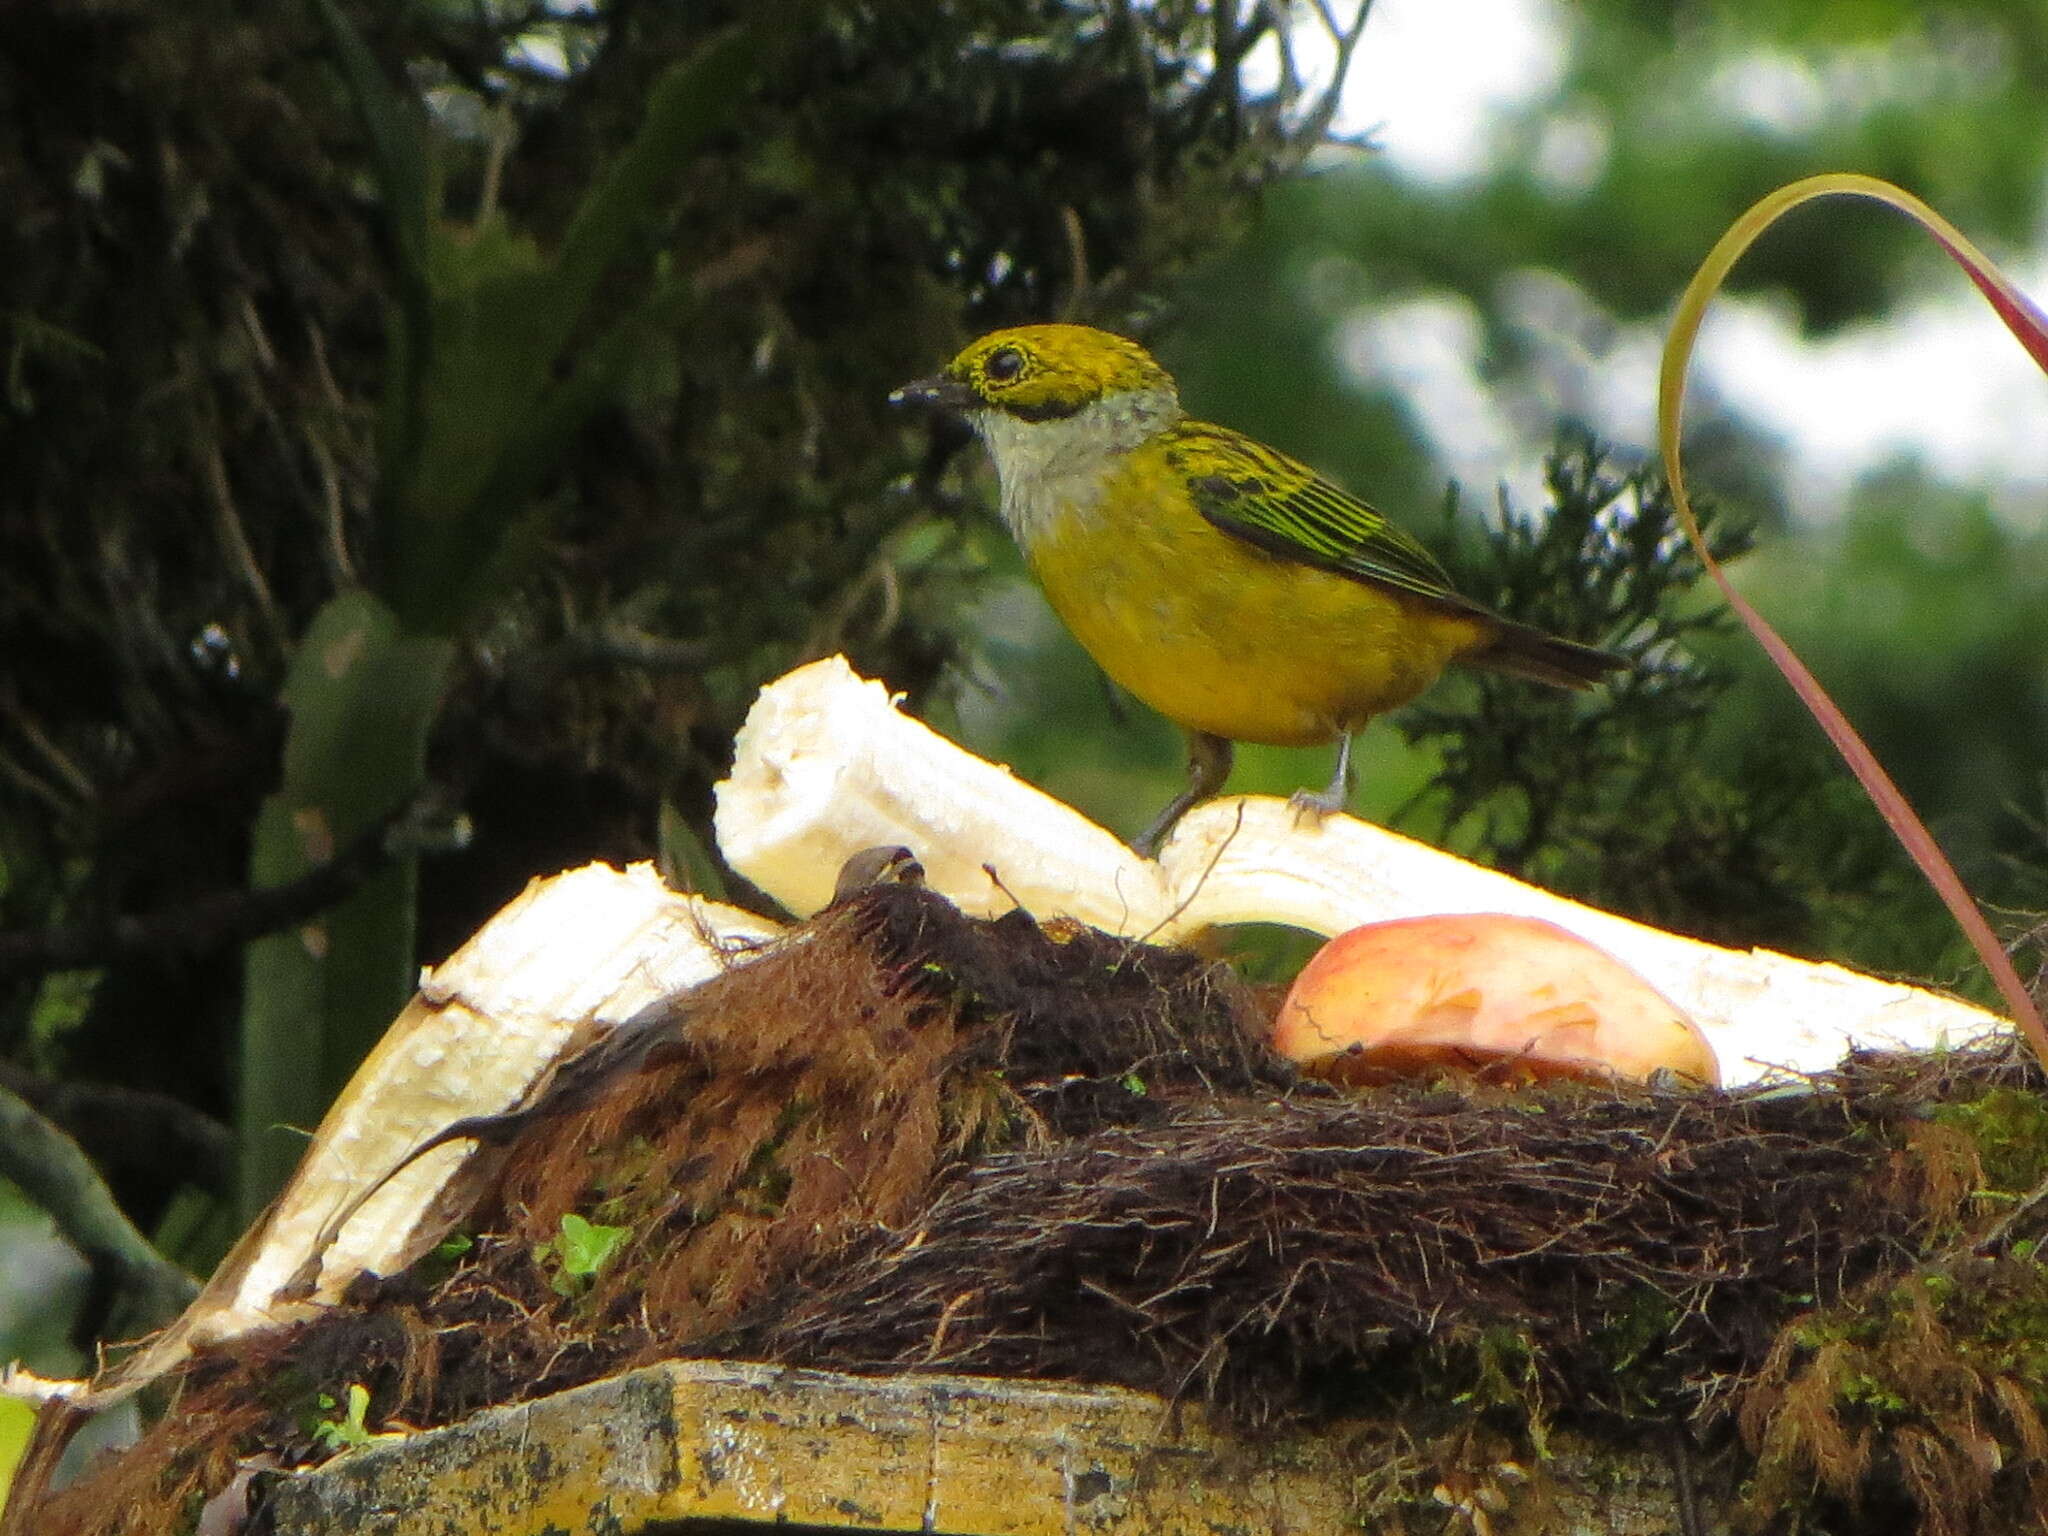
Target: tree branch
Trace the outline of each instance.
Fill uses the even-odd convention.
[[[89,968],[135,958],[201,954],[244,942],[301,922],[346,898],[392,860],[429,842],[424,824],[433,811],[434,792],[426,789],[364,831],[330,861],[281,886],[227,892],[188,902],[168,911],[26,932],[0,933],[0,976],[39,975],[52,971]]]
[[[16,1184],[29,1199],[51,1215],[61,1236],[82,1254],[100,1282],[115,1292],[118,1316],[138,1331],[152,1330],[176,1318],[198,1292],[197,1281],[161,1256],[120,1210],[108,1188],[76,1142],[10,1090],[0,1086],[0,1173]]]
[[[108,1083],[56,1080],[39,1075],[13,1062],[0,1060],[0,1088],[15,1094],[79,1142],[96,1163],[118,1179],[128,1170],[173,1167],[195,1184],[211,1190],[227,1190],[233,1177],[234,1134],[224,1123],[171,1095]]]

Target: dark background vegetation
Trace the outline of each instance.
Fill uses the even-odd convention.
[[[924,713],[1128,834],[1150,817],[1177,772],[1173,733],[1109,692],[1040,607],[984,507],[986,478],[942,431],[890,414],[885,395],[991,325],[1066,316],[1142,333],[1177,367],[1191,405],[1306,454],[1437,542],[1477,593],[1650,654],[1649,681],[1580,706],[1462,681],[1370,737],[1365,805],[1418,833],[1674,927],[1956,982],[1965,970],[1943,918],[1761,666],[1709,611],[1646,483],[1567,432],[1553,470],[1558,519],[1467,487],[1453,524],[1428,442],[1397,399],[1362,397],[1336,363],[1331,332],[1354,306],[1442,290],[1476,307],[1505,389],[1532,363],[1499,284],[1512,269],[1565,274],[1617,325],[1655,318],[1740,207],[1798,173],[1852,167],[1900,180],[1993,246],[2038,235],[2048,159],[2048,36],[2000,3],[1576,6],[1568,75],[1508,131],[1490,172],[1456,187],[1410,185],[1356,151],[1329,159],[1318,90],[1241,67],[1273,22],[1263,6],[1071,0],[791,0],[784,4],[234,4],[48,0],[0,19],[0,465],[0,1081],[78,1137],[139,1225],[203,1268],[295,1153],[281,1120],[307,1125],[411,982],[535,875],[600,857],[715,878],[710,795],[755,688],[799,661],[841,650]],[[1769,431],[1696,404],[1701,478],[1749,584],[1852,712],[2016,933],[2048,898],[2048,534],[1902,462],[1823,527],[1792,515]],[[1980,88],[1825,113],[1807,133],[1759,134],[1698,104],[1711,61],[1767,47],[1801,60],[1859,47],[1897,64],[1974,48]],[[1816,332],[1874,321],[1937,271],[1900,224],[1812,214],[1737,275],[1784,297]],[[25,1298],[0,1347],[61,1370],[108,1324],[112,1299],[25,1259],[0,1284]],[[1609,122],[1612,150],[1590,188],[1548,189],[1518,148],[1565,109]],[[1312,754],[1248,752],[1238,787],[1287,790],[1327,772]],[[370,657],[338,685],[328,659]]]

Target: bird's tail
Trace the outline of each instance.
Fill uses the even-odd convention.
[[[1611,672],[1625,668],[1631,663],[1614,653],[1557,637],[1534,627],[1501,620],[1490,643],[1459,658],[1467,665],[1577,690],[1590,689]]]

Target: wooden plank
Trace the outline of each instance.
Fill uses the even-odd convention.
[[[1313,1431],[1238,1440],[1149,1395],[1117,1389],[955,1376],[871,1378],[726,1361],[670,1361],[517,1407],[489,1410],[462,1424],[371,1446],[284,1481],[273,1496],[274,1536],[739,1536],[770,1526],[789,1535],[860,1530],[959,1536],[1297,1536],[1398,1529],[1418,1512],[1452,1531],[1514,1531],[1520,1536],[1663,1536],[1682,1527],[1682,1505],[1708,1536],[1728,1533],[1725,1487],[1677,1489],[1673,1461],[1650,1444],[1624,1448],[1553,1431],[1545,1461],[1490,1460],[1477,1440],[1459,1440],[1461,1466],[1426,1466],[1409,1441],[1397,1463],[1380,1464],[1394,1438],[1387,1425],[1335,1424]]]
[[[366,1448],[285,1482],[274,1498],[276,1536],[612,1536],[700,1520],[738,1531],[761,1525],[1009,1536],[1077,1536],[1110,1530],[1172,1536],[1275,1536],[1350,1528],[1353,1470],[1317,1440],[1294,1440],[1253,1453],[1184,1414],[1177,1430],[1161,1400],[1124,1390],[945,1376],[874,1379],[722,1361],[668,1362],[524,1405],[487,1411],[460,1425]]]

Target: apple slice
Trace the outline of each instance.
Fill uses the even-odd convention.
[[[1508,1081],[1558,1076],[1645,1081],[1661,1069],[1716,1087],[1722,1080],[1713,1048],[1685,1012],[1605,951],[1550,922],[1516,915],[1482,913],[1418,917],[1370,924],[1347,931],[1326,944],[1299,974],[1276,1019],[1271,1043],[1310,1074],[1349,1084],[1368,1084],[1449,1067]]]

